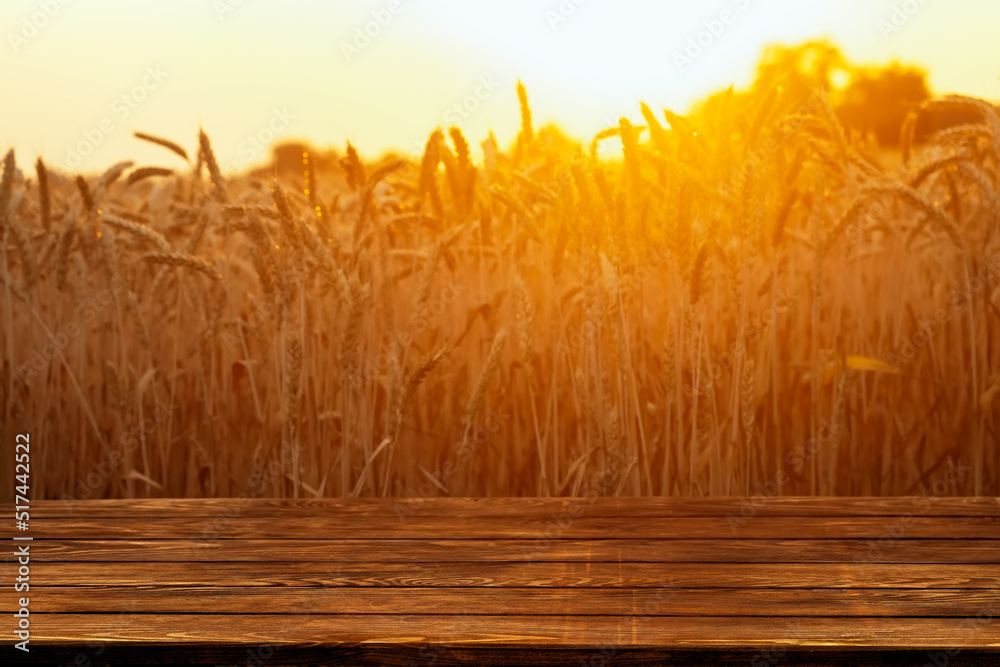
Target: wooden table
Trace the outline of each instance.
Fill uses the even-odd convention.
[[[14,531],[12,518],[6,520],[0,660],[71,664],[198,663],[257,665],[317,663],[342,665],[565,664],[736,664],[757,666],[819,664],[1000,665],[1000,498],[771,498],[690,498],[339,500],[216,500],[40,501],[32,503],[29,531]],[[13,649],[19,595],[30,595],[30,654]],[[14,593],[15,546],[30,544],[30,593]]]

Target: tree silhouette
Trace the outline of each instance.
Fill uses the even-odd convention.
[[[765,88],[779,84],[782,89],[783,105],[790,107],[798,106],[807,101],[816,89],[827,94],[833,89],[832,79],[835,73],[849,71],[849,66],[837,46],[826,40],[806,42],[798,46],[772,45],[765,48],[758,66],[755,87]]]
[[[904,118],[909,110],[930,98],[930,93],[926,81],[926,74],[923,70],[894,62],[888,66],[881,68],[853,68],[849,83],[840,95],[842,101],[836,108],[837,114],[845,125],[866,133],[873,132],[882,147],[893,147],[899,145],[900,131]]]

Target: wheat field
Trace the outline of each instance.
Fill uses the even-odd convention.
[[[70,499],[163,496],[436,496],[892,494],[1000,494],[1000,121],[996,107],[972,98],[944,96],[909,112],[895,163],[866,137],[844,128],[822,94],[793,97],[772,80],[685,116],[641,105],[642,124],[623,119],[584,146],[533,122],[527,92],[518,86],[522,128],[515,144],[503,150],[488,137],[478,164],[462,131],[446,127],[431,133],[420,161],[387,156],[366,164],[351,145],[331,163],[307,146],[269,169],[223,175],[204,131],[189,145],[138,133],[163,148],[163,167],[122,163],[90,177],[20,163],[7,152],[0,184],[0,341],[3,438],[32,431],[35,497]],[[921,132],[921,117],[937,109],[960,109],[976,120],[931,133]],[[620,140],[622,159],[599,159],[598,145]]]

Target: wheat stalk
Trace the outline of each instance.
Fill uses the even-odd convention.
[[[16,167],[13,148],[6,153],[3,163],[3,172],[0,178],[0,227],[5,224],[7,219],[9,206],[11,202],[14,174]]]
[[[517,89],[517,94],[519,102],[521,117],[521,125],[519,141],[529,146],[534,140],[534,130],[532,124],[532,115],[525,88],[522,82],[518,80]]]
[[[466,422],[460,450],[462,452],[466,451],[468,444],[468,438],[475,417],[484,402],[486,390],[492,377],[499,365],[500,355],[503,349],[506,333],[504,329],[500,329],[494,337],[485,365],[473,390],[466,407]]]
[[[126,220],[110,214],[106,213],[102,215],[102,220],[109,225],[126,232],[155,245],[165,252],[172,252],[172,248],[164,236],[160,233],[143,224]]]
[[[203,129],[199,129],[199,160],[204,162],[208,169],[212,184],[213,190],[213,197],[221,202],[225,202],[227,198],[225,190],[225,183],[217,162],[208,137]]]
[[[142,494],[151,485],[161,493],[404,495],[429,492],[493,495],[568,493],[746,493],[820,428],[820,416],[847,422],[854,372],[828,363],[831,341],[922,378],[947,378],[948,392],[890,379],[864,383],[865,428],[844,436],[789,479],[788,493],[898,493],[912,487],[959,437],[976,470],[960,491],[992,493],[997,372],[989,366],[991,318],[997,304],[994,229],[1000,205],[995,112],[982,102],[948,98],[923,107],[912,118],[942,110],[971,111],[970,122],[931,134],[910,123],[906,163],[897,183],[868,161],[872,146],[839,126],[829,107],[779,120],[791,99],[778,99],[773,80],[740,94],[725,94],[686,117],[641,106],[643,127],[622,118],[595,138],[621,138],[625,160],[603,160],[549,127],[533,128],[524,88],[519,139],[506,148],[487,138],[479,174],[463,128],[432,132],[418,163],[389,158],[369,166],[350,145],[339,172],[337,159],[306,145],[274,156],[275,189],[261,171],[214,176],[207,136],[190,171],[116,165],[102,174],[60,176],[37,160],[37,196],[9,152],[0,153],[0,310],[4,316],[3,415],[44,421],[46,405],[61,407],[52,437],[80,442],[36,489],[42,498],[72,491],[71,472],[87,469],[108,435],[148,420],[154,398],[179,406],[166,423],[140,437],[143,453],[94,493],[111,496]],[[490,443],[488,460],[467,467],[464,488],[441,478],[461,430],[459,455],[467,453],[500,375],[503,402],[517,417]],[[275,448],[291,439],[306,452],[275,468]],[[117,290],[104,279],[108,271],[118,280],[136,265],[152,267]],[[842,235],[865,229],[865,242],[834,251]],[[171,269],[177,266],[212,276],[204,285]],[[614,478],[601,484],[586,481],[602,465]],[[785,311],[780,293],[809,301]],[[943,408],[950,420],[911,419]],[[507,333],[518,339],[503,369]],[[468,364],[443,371],[449,353]],[[187,161],[177,144],[151,139]],[[947,233],[959,252],[935,245]],[[933,312],[958,315],[937,324]],[[636,469],[615,463],[635,455]]]
[[[142,346],[147,352],[151,350],[151,341],[148,330],[142,317],[137,297],[135,293],[129,288],[126,292],[126,305],[132,319],[136,331]]]
[[[46,232],[51,231],[51,197],[49,187],[48,173],[42,158],[38,158],[36,165],[36,171],[39,188],[39,196],[40,214],[42,225]]]
[[[704,273],[708,255],[709,243],[703,243],[700,248],[695,258],[694,264],[690,280],[690,302],[692,306],[696,305],[702,293],[702,285]]]
[[[17,250],[22,262],[22,269],[24,276],[25,287],[30,289],[34,283],[38,275],[38,268],[37,257],[22,226],[14,216],[7,214],[7,226],[11,230]],[[0,223],[0,231],[4,228]]]
[[[440,161],[440,146],[443,140],[443,132],[438,128],[432,133],[427,141],[421,161],[419,183],[419,198],[421,206],[426,197],[430,196],[433,209],[436,216],[440,218],[443,214],[440,196],[436,183],[436,175],[437,167]]]
[[[95,191],[100,191],[103,195],[109,187],[120,178],[122,174],[135,163],[132,161],[122,161],[113,165],[104,172],[98,179]]]
[[[132,135],[141,140],[159,145],[173,152],[189,163],[191,163],[186,151],[180,146],[172,141],[144,133],[135,131]]]
[[[143,255],[141,259],[152,264],[162,264],[171,267],[177,267],[188,268],[202,273],[216,280],[221,280],[221,275],[206,260],[189,254],[178,252],[156,252]]]
[[[514,277],[516,316],[518,323],[519,343],[522,361],[527,365],[531,363],[532,351],[533,319],[531,300],[528,289],[519,272],[515,270]]]
[[[341,167],[344,171],[349,187],[356,192],[362,191],[366,183],[365,169],[354,146],[348,142],[347,147],[347,153],[346,157],[341,159]]]
[[[130,174],[127,180],[127,186],[131,186],[149,178],[163,176],[171,176],[175,173],[171,169],[159,167],[143,167],[133,170]]]
[[[76,234],[77,230],[77,226],[75,222],[71,217],[67,217],[64,231],[60,239],[58,249],[56,274],[57,278],[57,288],[62,291],[66,283],[69,265],[69,257]]]

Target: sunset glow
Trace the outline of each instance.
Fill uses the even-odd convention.
[[[222,162],[239,168],[266,161],[268,153],[255,147],[266,140],[306,139],[319,145],[341,146],[349,139],[368,157],[393,148],[409,154],[420,150],[434,126],[460,125],[476,148],[492,129],[502,146],[511,143],[517,132],[515,85],[521,79],[531,92],[538,123],[558,122],[569,134],[585,141],[623,115],[637,119],[638,101],[682,111],[714,90],[749,85],[764,45],[830,38],[853,64],[885,64],[894,60],[927,68],[934,93],[955,92],[1000,100],[1000,50],[995,48],[995,27],[1000,24],[1000,4],[983,0],[906,2],[721,0],[715,3],[569,0],[474,3],[457,0],[408,0],[316,3],[303,0],[182,0],[157,4],[108,0],[71,2],[5,1],[1,15],[0,81],[10,100],[0,115],[0,142],[59,165],[95,172],[127,156],[140,161],[162,157],[130,136],[137,129],[188,142],[199,125],[212,135]],[[72,154],[81,143],[94,149],[77,163]],[[151,67],[164,73],[159,81],[146,76]]]

